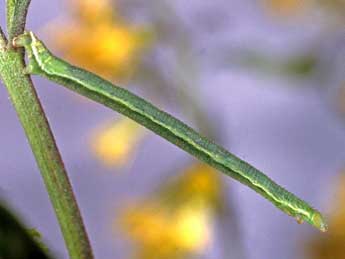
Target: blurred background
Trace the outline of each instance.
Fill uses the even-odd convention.
[[[35,85],[50,122],[74,188],[95,254],[96,258],[127,258],[132,259],[157,258],[172,259],[179,258],[244,259],[345,258],[345,122],[345,78],[344,73],[345,43],[344,24],[345,2],[341,0],[242,0],[186,1],[150,0],[74,0],[54,1],[32,0],[26,27],[36,32],[55,53],[73,63],[90,70],[142,96],[186,122],[264,172],[283,186],[312,204],[327,216],[330,229],[327,233],[320,233],[307,224],[300,225],[248,188],[200,163],[184,152],[138,125],[108,109],[77,95],[42,78],[34,77]],[[28,227],[34,228],[41,233],[43,242],[57,258],[68,258],[58,225],[34,159],[4,87],[0,87],[1,124],[0,129],[0,198],[6,202]],[[5,1],[0,1],[0,26],[5,27]]]

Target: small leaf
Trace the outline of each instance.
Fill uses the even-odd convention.
[[[29,258],[50,258],[42,249],[32,237],[28,232],[16,218],[7,208],[0,204],[0,258],[9,258],[14,259]]]
[[[47,253],[49,253],[49,250],[45,243],[44,243],[42,239],[42,235],[38,230],[34,228],[31,228],[27,230],[29,234],[41,249],[43,251]]]

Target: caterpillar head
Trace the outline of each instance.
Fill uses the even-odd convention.
[[[315,211],[312,216],[311,219],[311,224],[313,225],[323,232],[326,232],[327,230],[327,225],[323,217],[320,212],[316,211]]]

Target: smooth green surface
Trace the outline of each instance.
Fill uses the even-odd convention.
[[[41,75],[66,87],[100,103],[130,118],[156,133],[187,152],[235,179],[248,186],[270,201],[276,206],[286,213],[296,218],[297,222],[306,221],[323,231],[326,231],[326,225],[320,213],[305,202],[278,185],[264,174],[252,166],[230,153],[225,149],[202,136],[181,121],[162,111],[143,99],[120,87],[116,86],[105,80],[89,72],[71,65],[60,59],[53,56],[46,48],[43,43],[36,38],[34,34],[30,32],[26,32],[15,40],[14,44],[18,47],[22,46],[25,47],[29,58],[29,63],[26,69],[27,73],[32,73]]]
[[[42,175],[53,206],[59,222],[71,258],[80,259],[80,258],[87,259],[93,258],[91,248],[89,242],[79,211],[77,204],[62,161],[46,118],[38,98],[35,90],[29,77],[23,73],[24,66],[22,53],[11,48],[3,45],[6,41],[3,35],[0,35],[0,77],[8,90],[9,96],[21,122],[24,129]]]

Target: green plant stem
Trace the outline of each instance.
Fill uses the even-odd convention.
[[[7,9],[7,20],[7,28],[9,41],[10,41],[16,36],[22,33],[24,29],[26,21],[26,17],[29,5],[30,5],[31,0],[8,0],[6,1]]]
[[[93,256],[91,248],[75,198],[63,163],[47,120],[33,85],[29,77],[23,74],[24,65],[22,53],[9,48],[1,48],[1,43],[6,42],[6,39],[0,35],[0,75],[8,91],[11,100],[24,129],[39,167],[56,214],[69,252],[70,258],[81,259],[91,259]]]
[[[0,28],[0,51],[4,49],[6,47],[6,43],[7,43],[6,39],[1,27]]]

